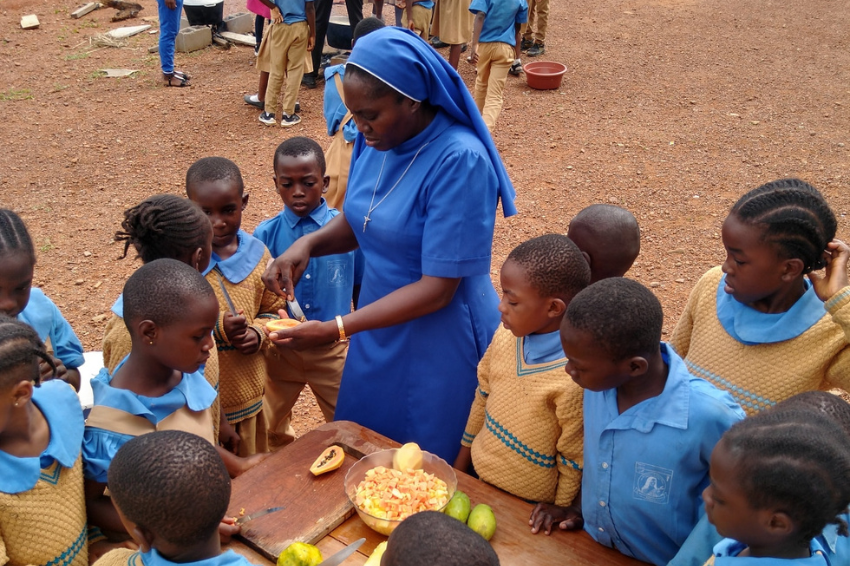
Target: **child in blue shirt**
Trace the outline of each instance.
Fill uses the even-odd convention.
[[[432,16],[432,11],[435,4],[433,0],[406,0],[402,17],[401,26],[409,29],[427,41],[430,39],[430,27]]]
[[[489,130],[493,131],[503,104],[503,92],[508,73],[516,61],[520,61],[520,34],[521,24],[527,21],[528,6],[526,0],[473,0],[468,9],[475,15],[471,51],[468,61],[478,66],[474,92],[475,102]]]
[[[733,426],[717,444],[711,457],[711,482],[703,494],[707,518],[725,538],[714,547],[714,555],[705,564],[716,566],[826,566],[848,563],[848,556],[827,557],[831,552],[823,543],[822,530],[830,523],[838,525],[838,535],[848,536],[845,519],[850,498],[850,438],[834,420],[816,410],[791,407],[762,412]]]
[[[269,75],[265,99],[265,109],[259,117],[259,121],[267,125],[273,125],[277,123],[275,116],[278,97],[285,79],[286,84],[282,105],[281,127],[290,127],[300,123],[301,119],[295,112],[297,97],[304,71],[307,52],[312,50],[315,42],[315,11],[313,0],[261,0],[271,10],[271,22],[266,37],[260,47],[258,58],[269,62]]]
[[[634,558],[660,566],[669,562],[704,511],[700,494],[708,484],[708,467],[712,449],[725,431],[745,414],[728,394],[689,374],[681,358],[666,343],[660,343],[663,315],[661,305],[651,291],[635,281],[622,278],[608,278],[591,285],[573,297],[561,326],[561,342],[568,360],[565,371],[584,389],[584,467],[580,505],[564,508],[539,504],[532,514],[531,523],[534,533],[542,526],[548,533],[555,522],[563,529],[583,528],[598,542]]]
[[[212,331],[218,318],[218,302],[211,287],[197,270],[177,260],[160,259],[142,265],[128,280],[123,291],[123,316],[132,340],[132,351],[112,374],[105,369],[92,380],[94,403],[87,420],[83,441],[83,462],[89,523],[107,531],[122,532],[124,528],[109,497],[105,495],[109,467],[119,448],[132,438],[158,430],[177,429],[194,433],[214,445],[212,409],[217,393],[204,378],[202,370],[213,344]]]
[[[108,476],[111,494],[126,530],[140,547],[138,551],[119,549],[106,554],[96,563],[101,566],[239,566],[250,566],[248,560],[231,550],[222,553],[218,529],[230,503],[231,483],[224,465],[211,445],[197,436],[183,431],[171,430],[152,433],[130,440],[119,449],[113,460]]]
[[[80,375],[78,369],[84,362],[82,345],[69,324],[56,306],[40,289],[31,287],[36,258],[32,240],[22,219],[10,209],[0,209],[0,312],[27,323],[34,328],[52,356],[56,371],[44,361],[40,362],[41,378],[45,380],[55,377],[72,384],[77,391],[80,386]]]
[[[276,187],[285,207],[276,217],[260,223],[253,235],[265,244],[273,256],[278,257],[300,237],[318,230],[338,214],[337,210],[327,206],[322,195],[328,184],[323,153],[316,141],[303,137],[295,137],[281,143],[274,154],[274,177]],[[304,386],[308,383],[327,421],[333,420],[337,397],[348,345],[346,341],[301,351],[282,348],[271,349],[265,393],[265,399],[270,447],[280,446],[294,439],[289,428],[291,410]],[[351,312],[352,301],[356,302],[362,275],[362,259],[359,251],[312,258],[293,292],[308,320],[329,321]]]

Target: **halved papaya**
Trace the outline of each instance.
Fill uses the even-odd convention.
[[[276,332],[280,330],[284,330],[295,326],[301,323],[299,321],[294,319],[288,318],[283,318],[281,319],[275,319],[268,321],[265,325],[269,332]]]
[[[323,451],[310,468],[310,472],[316,476],[338,469],[343,464],[344,458],[344,452],[342,448],[333,444]]]

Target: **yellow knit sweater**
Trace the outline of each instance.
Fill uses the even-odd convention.
[[[478,367],[479,387],[474,400],[462,442],[463,446],[470,446],[475,471],[482,480],[524,499],[566,506],[572,503],[580,487],[583,444],[582,403],[583,391],[564,371],[566,358],[543,364],[527,365],[523,358],[523,339],[515,337],[507,330],[500,326]]]
[[[87,528],[83,487],[82,456],[79,456],[72,468],[63,468],[56,460],[50,467],[43,469],[36,486],[25,492],[14,494],[0,493],[0,566],[23,566],[28,565],[51,566],[88,566]]]
[[[261,278],[266,266],[271,257],[266,249],[262,257],[248,277],[237,284],[233,284],[223,277],[224,284],[237,310],[243,310],[248,324],[258,332],[261,342],[260,350],[250,355],[243,355],[231,344],[224,330],[223,319],[228,310],[228,306],[222,294],[218,280],[219,272],[215,268],[205,276],[217,295],[221,311],[214,335],[219,355],[221,392],[221,404],[229,423],[234,424],[258,414],[262,408],[262,399],[266,373],[266,364],[264,351],[270,344],[263,330],[266,321],[273,318],[279,318],[278,310],[285,308],[285,300],[266,290]]]
[[[117,548],[108,552],[99,558],[94,564],[98,566],[144,566],[139,553],[140,552],[124,548]]]
[[[132,346],[131,338],[123,318],[113,314],[106,327],[102,344],[104,364],[111,376],[119,363],[131,352]],[[204,377],[215,390],[219,392],[219,362],[217,349],[210,349],[210,355],[204,367]],[[217,444],[219,434],[220,420],[221,395],[220,394],[210,408],[213,420],[214,436]]]
[[[698,282],[691,293],[685,311],[678,322],[670,343],[684,359],[691,373],[730,393],[748,414],[752,414],[799,393],[811,390],[828,390],[834,387],[850,390],[850,287],[845,287],[825,303],[827,313],[815,324],[797,337],[782,342],[748,345],[739,342],[726,332],[717,317],[717,288],[723,274],[719,266],[708,271]]]

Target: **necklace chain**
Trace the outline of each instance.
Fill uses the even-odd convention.
[[[399,184],[414,163],[420,153],[430,142],[430,141],[424,144],[418,149],[413,158],[396,182],[377,204],[374,204],[377,190],[382,177],[388,154],[386,153],[375,185],[367,214],[364,217],[363,232],[365,232],[368,224],[371,220],[371,213],[379,207],[384,201],[394,190]]]

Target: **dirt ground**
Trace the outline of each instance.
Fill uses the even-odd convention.
[[[697,278],[724,257],[718,230],[727,210],[741,193],[776,177],[799,176],[823,190],[839,217],[839,237],[850,238],[846,216],[850,209],[850,147],[850,11],[833,0],[741,0],[732,4],[718,0],[574,0],[552,2],[545,59],[563,62],[570,68],[559,91],[533,91],[520,79],[509,77],[504,108],[494,137],[517,189],[519,216],[497,220],[492,272],[495,278],[507,251],[525,239],[548,232],[565,232],[572,214],[591,203],[610,202],[629,208],[637,215],[643,232],[642,252],[630,275],[655,289],[666,310],[665,333],[672,329]],[[114,10],[100,9],[79,20],[69,19],[79,0],[0,0],[0,109],[6,141],[0,157],[0,205],[17,210],[27,222],[38,251],[36,282],[60,307],[88,349],[98,350],[109,309],[138,260],[119,259],[123,251],[112,239],[125,209],[158,192],[182,193],[185,170],[195,159],[213,154],[231,158],[241,167],[251,198],[243,223],[248,231],[282,207],[273,189],[271,161],[275,146],[288,136],[306,135],[328,144],[321,108],[322,90],[301,90],[302,123],[294,128],[266,127],[257,121],[258,111],[242,103],[243,94],[255,92],[257,81],[252,48],[213,49],[177,56],[177,66],[194,75],[191,89],[166,89],[161,84],[157,55],[147,53],[158,37],[142,32],[121,48],[95,48],[89,37],[139,20],[110,23]],[[311,396],[301,397],[294,422],[300,434],[314,427],[322,418]],[[102,78],[97,71],[104,68],[138,69],[130,79]],[[20,16],[37,13],[40,29],[21,31]],[[226,14],[244,10],[244,0],[226,0]],[[472,68],[462,60],[461,73],[470,87],[475,79]],[[154,0],[140,0],[146,9],[139,16],[156,16]]]

